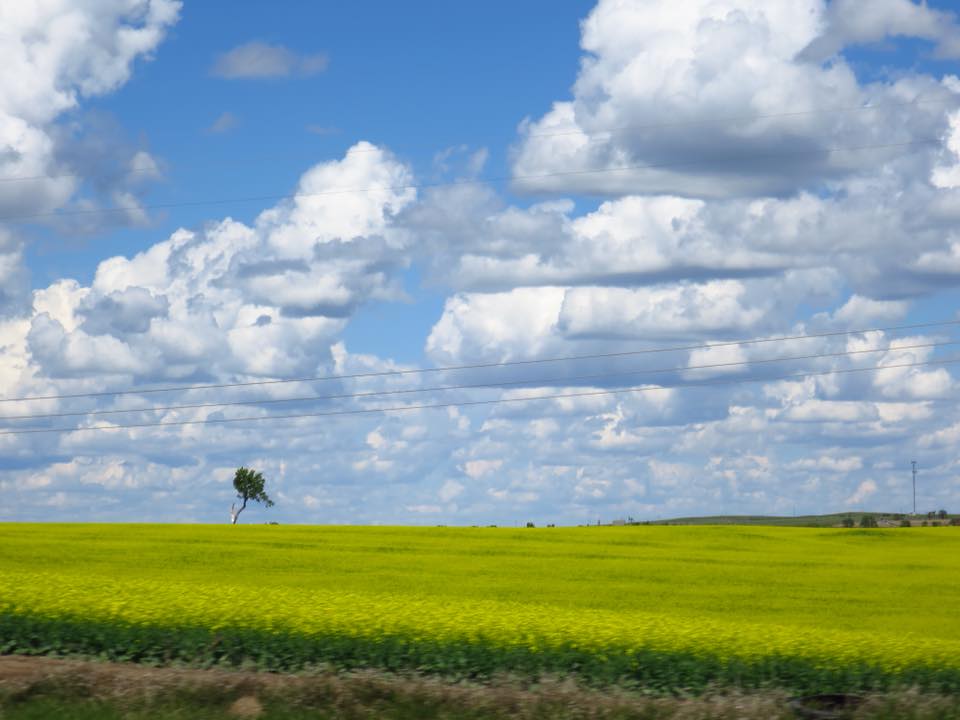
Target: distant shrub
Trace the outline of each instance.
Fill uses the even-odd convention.
[[[907,519],[901,519],[900,523],[900,527],[912,527],[912,523]]]
[[[877,528],[878,524],[877,519],[872,515],[864,514],[860,520],[859,527],[864,528]]]
[[[942,524],[938,521],[932,521],[931,524],[932,527],[940,527],[941,525]]]
[[[960,526],[960,516],[956,517],[953,517],[950,521],[950,525],[953,526]]]
[[[533,522],[527,522],[526,525],[527,528],[535,528],[535,523]]]
[[[848,515],[843,518],[842,525],[846,528],[851,528],[855,527],[855,521],[853,517]]]
[[[921,524],[922,527],[927,527],[928,525],[928,524],[927,520],[923,520]]]

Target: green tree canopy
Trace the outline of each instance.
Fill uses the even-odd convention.
[[[235,503],[231,505],[231,523],[236,525],[239,514],[247,507],[248,500],[261,503],[267,508],[275,505],[264,490],[265,480],[262,473],[241,466],[236,471],[233,483],[238,498],[242,502],[238,509]]]

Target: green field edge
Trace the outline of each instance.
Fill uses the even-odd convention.
[[[321,668],[343,670],[372,669],[438,675],[456,679],[485,679],[506,673],[535,678],[546,675],[568,677],[587,686],[614,686],[655,694],[700,693],[718,688],[749,690],[780,688],[799,693],[887,691],[906,688],[945,693],[960,693],[960,669],[918,665],[900,668],[895,672],[863,661],[840,666],[803,658],[771,655],[754,658],[725,658],[705,653],[610,647],[592,650],[563,645],[536,649],[473,641],[435,641],[401,635],[382,635],[375,638],[351,635],[308,635],[243,628],[213,629],[195,626],[152,626],[96,622],[79,618],[53,618],[41,616],[0,614],[0,654],[38,655],[87,658],[154,665],[245,668],[269,672],[298,672]]]

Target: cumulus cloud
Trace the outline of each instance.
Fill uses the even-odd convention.
[[[311,76],[322,72],[328,67],[328,57],[322,53],[301,55],[282,45],[274,45],[258,41],[251,41],[223,53],[217,57],[211,70],[212,75],[228,79],[282,77],[293,75]]]
[[[489,358],[492,354],[501,361],[550,353],[549,336],[557,321],[564,290],[556,288],[516,289],[507,293],[454,296],[446,302],[443,315],[432,330],[427,340],[427,351],[440,360],[448,362],[467,357],[480,357]]]
[[[250,223],[225,217],[176,232],[136,254],[104,259],[89,284],[63,278],[21,298],[22,310],[0,317],[0,391],[6,397],[107,391],[115,388],[373,373],[380,375],[156,395],[34,400],[0,407],[4,415],[125,410],[122,414],[33,419],[32,426],[214,421],[350,409],[404,408],[404,412],[0,437],[5,469],[0,487],[12,493],[1,518],[226,519],[232,472],[239,463],[262,468],[281,502],[270,512],[283,522],[578,522],[705,513],[817,512],[865,502],[896,509],[901,459],[921,451],[932,504],[960,503],[951,451],[960,427],[954,367],[896,367],[944,357],[939,349],[910,347],[946,339],[934,330],[910,338],[877,332],[766,344],[663,351],[664,347],[895,324],[960,283],[957,119],[958,80],[906,70],[867,84],[844,62],[842,46],[896,33],[889,19],[910,12],[904,32],[947,49],[953,22],[943,16],[936,37],[925,29],[926,8],[908,3],[877,3],[875,30],[845,27],[843,3],[693,2],[658,13],[656,3],[602,1],[583,24],[584,55],[572,98],[522,125],[514,162],[518,188],[549,194],[535,203],[514,203],[487,186],[463,183],[416,192],[413,172],[384,148],[360,142],[347,155],[306,168],[291,199],[266,208]],[[348,348],[341,333],[368,302],[407,301],[401,276],[413,266],[446,298],[423,345],[433,366],[567,357],[563,362],[430,373],[388,374],[418,368]],[[305,74],[302,58],[283,48],[261,45],[232,76]],[[434,172],[474,177],[486,153],[460,146],[437,156]],[[832,143],[915,143],[870,154],[829,152]],[[0,277],[15,278],[19,245],[14,237],[0,244]],[[813,42],[829,36],[841,44],[825,65],[803,56]],[[510,401],[431,410],[420,404]],[[450,383],[486,385],[443,392],[426,389]],[[377,391],[399,392],[387,397],[328,398]],[[627,164],[658,167],[605,172]],[[533,182],[523,174],[554,174]]]
[[[108,2],[78,5],[64,1],[42,3],[16,3],[1,10],[4,32],[0,42],[0,55],[5,69],[0,87],[0,177],[47,178],[27,183],[0,183],[0,215],[25,215],[48,212],[66,203],[78,188],[77,159],[64,151],[66,147],[75,148],[80,144],[63,142],[54,123],[62,114],[77,107],[82,99],[110,93],[128,81],[137,58],[149,58],[179,14],[181,3],[175,0],[113,0]]]
[[[251,226],[228,219],[194,230],[181,230],[133,257],[114,257],[101,262],[89,287],[67,278],[34,292],[26,314],[0,321],[0,392],[4,397],[96,393],[158,381],[173,384],[387,369],[391,363],[349,355],[337,341],[352,309],[374,297],[395,297],[400,243],[390,231],[391,218],[416,196],[412,190],[360,195],[346,202],[322,193],[323,188],[341,185],[345,178],[363,185],[407,186],[407,169],[383,150],[362,144],[364,151],[316,166],[304,174],[300,187],[322,192],[284,202],[263,212]],[[15,517],[42,517],[54,507],[64,518],[128,517],[186,519],[204,516],[195,503],[180,495],[182,483],[197,485],[198,472],[204,475],[202,494],[229,501],[229,482],[209,481],[249,452],[259,431],[250,427],[186,425],[174,431],[113,430],[84,433],[0,437],[8,469],[17,467]],[[7,428],[60,426],[111,427],[132,423],[199,421],[261,416],[278,407],[316,411],[318,403],[257,404],[337,391],[338,385],[299,383],[209,394],[199,390],[177,394],[53,399],[3,404],[3,416],[68,413],[64,418],[18,420]],[[378,473],[389,479],[397,475],[396,461],[408,443],[425,444],[416,432],[395,440],[385,433],[377,448],[357,447],[338,459],[339,473]],[[337,512],[338,503],[308,481],[311,476],[325,476],[330,463],[318,458],[296,466],[298,485],[289,492],[314,498],[315,513]],[[340,425],[312,435],[310,458],[321,446],[344,449]],[[84,478],[121,472],[126,479],[97,491],[80,488]],[[284,460],[266,453],[248,458],[276,477],[284,477]],[[255,283],[282,276],[283,294]],[[146,493],[165,492],[170,502],[148,503]],[[150,473],[170,478],[170,484],[155,489]],[[200,407],[164,410],[151,407],[186,403]],[[203,407],[216,400],[236,403],[226,407]],[[110,460],[110,471],[93,459]]]
[[[117,256],[100,262],[90,286],[64,279],[34,293],[30,316],[0,327],[5,372],[0,377],[4,397],[106,391],[113,387],[159,381],[178,383],[228,378],[327,374],[348,370],[346,352],[335,343],[354,308],[370,299],[395,297],[399,291],[395,275],[402,269],[401,241],[392,236],[391,218],[416,197],[413,190],[389,190],[342,199],[322,192],[347,182],[390,188],[409,185],[407,169],[381,149],[360,143],[361,152],[347,153],[343,160],[318,164],[301,177],[301,195],[264,211],[250,226],[227,218],[196,230],[180,230],[133,257]],[[126,414],[81,418],[82,426],[212,419],[263,414],[255,399],[274,400],[331,390],[305,384],[269,386],[246,407],[162,411],[138,410],[159,399],[160,405],[215,400],[200,391],[161,398],[129,396],[52,400],[17,406],[7,413],[137,410]],[[140,459],[189,466],[199,463],[209,436],[200,427],[187,427],[175,438],[156,436],[142,441],[136,431],[22,438],[10,448],[12,456],[42,445],[54,457],[67,453],[130,457],[130,442],[137,442]],[[393,442],[342,462],[350,470],[389,472],[403,445]],[[229,399],[241,401],[252,396],[236,390]],[[146,466],[133,460],[130,473]]]
[[[390,187],[406,184],[407,170],[383,151],[361,143],[362,153],[348,153],[343,160],[317,165],[301,178],[298,197],[263,212],[251,227],[227,218],[200,231],[181,230],[132,258],[117,256],[99,264],[91,288],[58,292],[57,318],[48,311],[35,314],[27,343],[46,375],[72,375],[96,364],[97,348],[111,347],[109,362],[113,371],[143,378],[189,376],[223,371],[259,374],[287,374],[314,370],[330,360],[330,341],[359,304],[373,298],[396,298],[400,292],[394,273],[404,264],[387,235],[390,217],[414,198],[412,190],[355,195],[347,199],[324,195],[322,190],[349,182]]]
[[[881,301],[853,294],[843,305],[831,313],[819,315],[815,320],[841,327],[865,327],[902,319],[907,313],[909,309],[909,303],[902,301]]]
[[[909,0],[880,0],[866,4],[850,0],[835,0],[827,6],[821,33],[801,51],[799,56],[816,61],[822,61],[849,45],[873,43],[894,37],[920,38],[935,43],[935,55],[944,58],[960,58],[960,27],[956,14],[931,8],[925,3],[916,3]]]
[[[539,203],[525,209],[499,204],[487,193],[454,188],[430,192],[404,215],[403,222],[430,251],[425,258],[434,280],[464,290],[490,292],[525,286],[645,286],[733,279],[748,285],[761,278],[781,278],[789,287],[802,273],[813,305],[834,299],[845,287],[858,297],[833,322],[902,314],[905,298],[935,293],[960,279],[949,259],[956,239],[957,199],[953,190],[934,187],[925,171],[918,178],[909,167],[868,180],[850,181],[839,186],[835,194],[798,193],[788,198],[729,199],[708,201],[667,196],[629,196],[601,203],[596,209],[577,216],[566,202]]]
[[[23,245],[15,235],[0,226],[0,318],[19,314],[26,309],[26,292],[28,287],[29,275],[23,265]]]
[[[81,327],[87,334],[121,336],[148,332],[153,318],[166,318],[170,304],[166,297],[154,295],[142,287],[129,287],[123,290],[103,295],[98,293],[86,295],[79,312],[86,317]]]
[[[946,135],[946,141],[941,160],[933,169],[931,175],[931,180],[934,185],[941,188],[955,188],[960,187],[960,110],[949,114],[949,130]],[[960,92],[960,80],[955,76],[948,76],[943,82],[955,92]]]
[[[952,20],[904,0],[873,3],[868,13],[852,2],[830,11],[823,0],[784,3],[738,0],[698,0],[662,13],[657,3],[602,0],[582,24],[583,57],[571,100],[557,101],[544,117],[524,121],[513,164],[515,189],[531,192],[566,191],[597,194],[666,193],[698,197],[724,197],[763,194],[779,195],[856,175],[910,153],[932,154],[925,142],[942,134],[954,94],[932,78],[912,75],[890,83],[862,84],[841,56],[825,66],[802,59],[803,51],[828,31],[833,44],[895,32],[912,38],[934,32],[943,39],[942,48],[953,47],[957,29]],[[854,16],[861,19],[852,27],[834,33],[833,29]]]
[[[57,1],[45,3],[15,3],[0,10],[0,59],[5,69],[0,80],[0,217],[51,221],[50,212],[74,202],[78,208],[90,209],[104,203],[132,208],[129,212],[114,214],[105,219],[90,215],[62,230],[81,234],[106,223],[141,224],[145,219],[138,198],[146,183],[160,176],[160,165],[146,150],[126,141],[109,114],[76,112],[82,100],[114,91],[128,80],[137,59],[150,58],[168,30],[177,20],[181,3],[175,0],[119,0],[88,5]],[[19,315],[28,309],[29,272],[23,265],[23,240],[20,230],[0,228],[0,317]],[[71,110],[75,116],[66,124],[61,119]]]

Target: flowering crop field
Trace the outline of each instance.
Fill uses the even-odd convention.
[[[154,525],[0,524],[0,653],[83,654],[123,660],[240,665],[272,670],[294,670],[318,665],[412,670],[482,678],[499,672],[569,674],[591,683],[612,683],[666,692],[719,686],[756,687],[773,685],[800,690],[880,689],[907,685],[960,692],[960,528],[925,528],[866,530],[718,526],[682,527],[645,526],[530,529]]]

